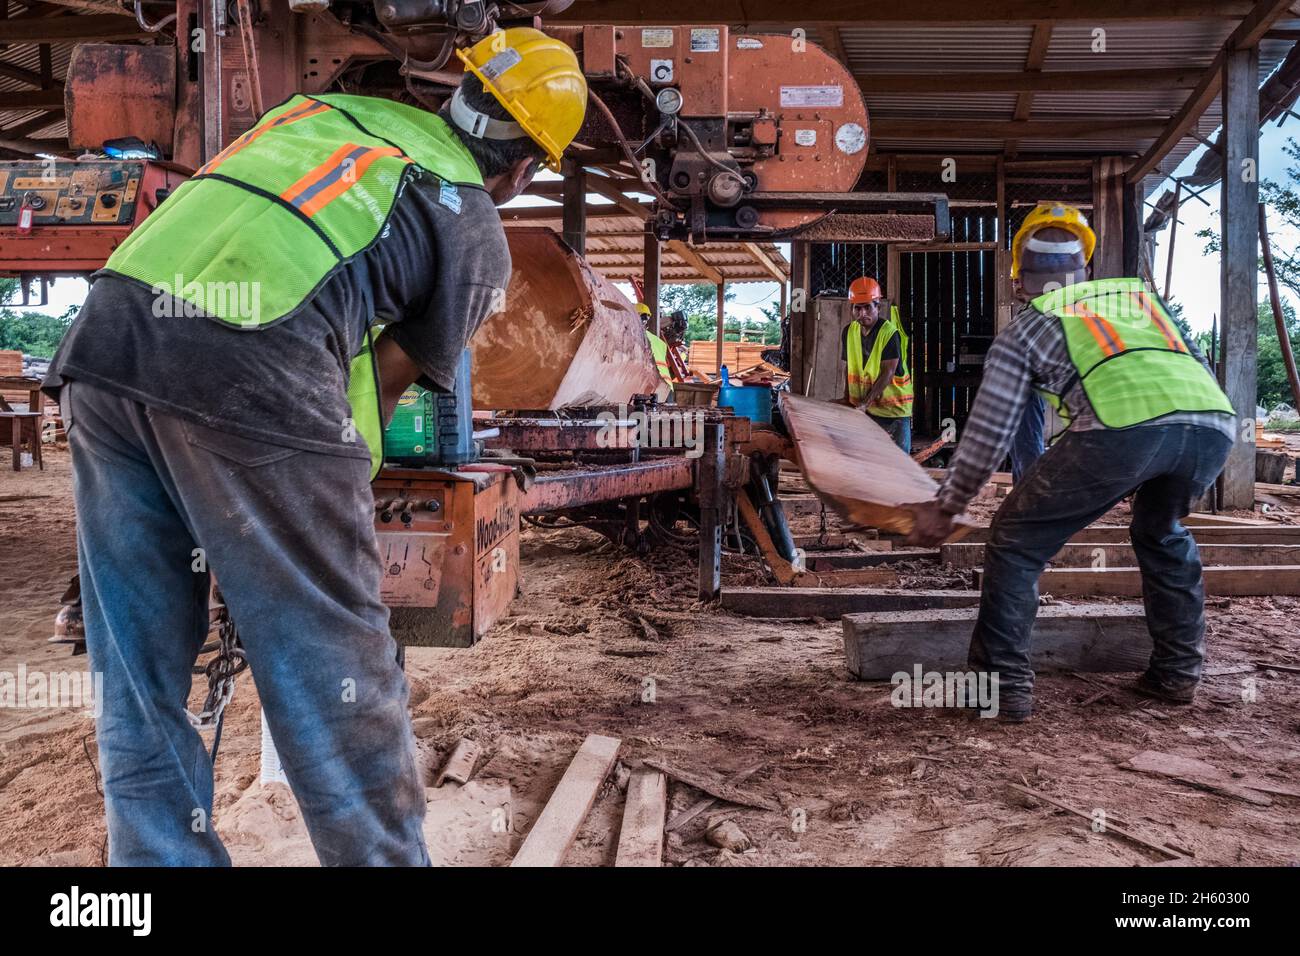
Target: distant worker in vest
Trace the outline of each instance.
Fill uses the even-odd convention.
[[[845,402],[864,411],[883,428],[903,451],[910,453],[913,388],[906,357],[906,342],[896,308],[891,306],[888,317],[882,316],[883,294],[877,280],[864,275],[851,283],[848,296],[853,318],[846,329],[842,353],[847,365]]]
[[[669,345],[666,341],[651,330],[652,312],[647,303],[637,302],[636,310],[640,318],[655,361],[656,368],[662,379],[671,386],[674,382],[668,356]]]
[[[555,169],[583,121],[588,89],[573,50],[536,30],[513,27],[457,52],[467,72],[439,114],[385,99],[339,94],[293,97],[268,112],[175,191],[110,257],[60,349],[45,384],[61,400],[72,452],[85,631],[91,667],[105,676],[97,736],[112,865],[228,865],[231,859],[211,824],[214,768],[186,709],[193,665],[207,631],[209,572],[215,573],[242,641],[267,723],[320,861],[327,865],[428,865],[422,826],[426,798],[408,712],[408,691],[380,593],[383,571],[373,529],[372,479],[382,463],[382,428],[408,385],[449,392],[469,337],[500,306],[512,269],[497,206],[522,192],[542,165]]]
[[[1133,494],[1130,537],[1142,575],[1146,618],[1155,648],[1135,691],[1174,704],[1191,703],[1202,672],[1205,627],[1202,570],[1196,543],[1180,521],[1220,473],[1237,430],[1234,411],[1193,344],[1183,339],[1162,300],[1139,278],[1088,279],[1096,237],[1079,209],[1058,205],[1035,208],[1012,240],[1012,276],[1023,305],[989,350],[980,388],[936,501],[915,505],[914,541],[932,547],[953,532],[953,517],[964,511],[1006,454],[1027,402],[1036,390],[1056,409],[1069,429],[1033,464],[994,517],[984,554],[981,602],[969,652],[970,667],[998,675],[1000,718],[1020,722],[1031,715],[1034,674],[1030,664],[1031,632],[1037,612],[1039,574],[1067,541]]]

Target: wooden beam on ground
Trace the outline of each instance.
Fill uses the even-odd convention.
[[[665,774],[653,768],[641,767],[634,771],[629,781],[615,863],[615,867],[661,867],[666,813],[666,798],[667,790]]]
[[[1213,596],[1265,596],[1300,595],[1300,565],[1265,566],[1208,566],[1203,568],[1205,594]],[[1142,593],[1141,571],[1135,567],[1112,567],[1097,569],[1052,568],[1044,571],[1039,581],[1040,592],[1055,595],[1088,596],[1140,597]],[[978,570],[974,571],[976,587],[980,586],[983,572]]]
[[[752,588],[728,588],[721,591],[720,604],[723,609],[746,616],[779,618],[812,618],[835,619],[845,614],[874,611],[903,611],[974,606],[979,604],[979,593],[972,590],[899,590],[872,588],[804,588],[756,587]]]
[[[1158,135],[1163,127],[1161,122],[1141,118],[1135,119],[1112,114],[1067,118],[1023,120],[979,120],[948,118],[907,119],[903,118],[876,118],[872,124],[872,135],[880,139],[927,139],[950,140],[1022,139],[1051,138],[1065,139],[1112,138],[1118,134],[1126,137],[1147,138]]]
[[[1258,202],[1259,196],[1258,47],[1252,46],[1226,54],[1224,62],[1222,157],[1222,182],[1220,192],[1221,250],[1220,254],[1221,286],[1220,304],[1223,333],[1223,389],[1236,411],[1239,424],[1251,440],[1232,442],[1220,481],[1222,508],[1229,510],[1251,510],[1255,502],[1256,448],[1254,442],[1258,354]]]
[[[1090,24],[1106,21],[1146,21],[1192,19],[1235,19],[1246,15],[1252,8],[1248,0],[1147,0],[1139,4],[1126,0],[1058,0],[1046,5],[1035,0],[986,0],[978,5],[965,0],[940,0],[920,5],[882,7],[878,0],[851,0],[811,5],[799,17],[786,0],[717,0],[703,5],[696,0],[664,0],[650,5],[640,0],[581,0],[565,10],[548,16],[548,22],[577,24],[600,23],[661,26],[665,24],[723,24],[746,25],[750,30],[779,27],[786,29],[793,21],[804,27],[857,26],[866,23],[940,24],[1007,21],[1032,24],[1047,15],[1057,21],[1081,21]]]
[[[842,620],[844,645],[849,672],[861,680],[886,680],[899,671],[911,674],[918,665],[922,671],[965,671],[971,635],[978,609],[972,607],[908,613],[880,612],[845,615]],[[1039,608],[1033,629],[1032,662],[1035,670],[1119,671],[1125,672],[1145,670],[1153,648],[1143,608],[1136,606],[1094,605],[1050,605]]]
[[[1127,183],[1136,184],[1153,171],[1182,138],[1190,133],[1200,118],[1222,90],[1224,68],[1228,52],[1255,48],[1274,22],[1285,15],[1294,0],[1258,0],[1229,37],[1196,86],[1188,99],[1145,153],[1131,166],[1126,175]],[[1258,115],[1258,77],[1253,74],[1250,80],[1251,95],[1255,102],[1251,115]],[[1225,109],[1225,118],[1231,114]],[[1257,122],[1254,127],[1257,135]]]
[[[594,802],[605,778],[616,760],[621,741],[615,738],[593,734],[586,738],[511,863],[511,867],[555,867],[560,865]]]
[[[899,561],[912,561],[916,560],[935,561],[940,560],[941,554],[939,550],[888,550],[875,552],[854,551],[806,552],[805,559],[806,566],[809,571],[821,572],[842,569],[858,569],[871,568]]]
[[[1269,525],[1225,525],[1197,526],[1187,523],[1199,544],[1300,544],[1300,526],[1275,524]],[[1070,543],[1124,544],[1131,540],[1128,526],[1095,526],[1079,532],[1070,539]],[[983,527],[973,529],[958,543],[969,544],[982,544],[987,543],[990,529]]]
[[[140,28],[134,17],[105,14],[84,15],[49,18],[13,18],[0,21],[0,44],[21,45],[47,43],[62,43],[146,38],[153,35]]]
[[[1276,566],[1300,564],[1300,544],[1215,544],[1199,543],[1198,548],[1203,566]],[[1053,567],[1070,568],[1113,567],[1137,567],[1136,555],[1131,545],[1093,542],[1068,543],[1050,562]],[[941,562],[959,568],[975,568],[983,565],[985,545],[960,542],[941,546]],[[809,566],[814,562],[810,556]]]

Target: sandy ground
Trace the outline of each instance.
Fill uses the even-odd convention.
[[[700,775],[727,775],[761,764],[745,787],[782,807],[779,812],[719,805],[670,837],[665,856],[669,864],[1147,865],[1164,859],[1076,816],[1028,800],[1009,787],[1020,783],[1122,824],[1148,838],[1186,848],[1199,864],[1274,865],[1300,862],[1299,800],[1278,795],[1265,807],[1119,767],[1139,750],[1162,750],[1294,787],[1300,775],[1299,673],[1218,673],[1259,660],[1300,666],[1300,599],[1220,599],[1209,611],[1210,674],[1192,708],[1152,707],[1124,689],[1120,674],[1103,678],[1120,689],[1097,701],[1098,686],[1067,675],[1040,677],[1034,721],[1020,727],[889,705],[889,684],[853,682],[845,670],[839,622],[745,619],[699,606],[694,598],[694,555],[665,549],[644,561],[614,551],[586,530],[528,531],[523,543],[522,593],[508,617],[469,650],[411,649],[408,658],[414,725],[428,767],[436,768],[462,736],[478,741],[486,751],[470,784],[430,790],[425,832],[435,864],[500,865],[509,861],[586,733],[620,736],[625,765],[652,756]],[[103,851],[102,800],[95,785],[93,724],[73,711],[0,709],[0,864],[99,864]],[[53,449],[45,473],[0,471],[0,671],[84,668],[84,660],[45,643],[61,592],[76,564],[67,450]],[[231,707],[217,769],[216,827],[239,864],[311,864],[314,856],[287,788],[258,783],[260,732],[257,700],[251,681],[242,680]],[[624,802],[616,774],[608,781],[566,861],[570,865],[612,864]],[[717,849],[702,838],[707,821],[733,819],[753,842],[746,852]],[[764,574],[751,558],[726,561],[726,580],[757,584]],[[700,792],[676,783],[669,792],[673,810],[694,804]],[[1256,677],[1256,700],[1243,701],[1242,678]]]

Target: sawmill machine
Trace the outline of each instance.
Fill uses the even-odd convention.
[[[600,193],[642,218],[648,231],[684,254],[709,241],[764,242],[793,238],[854,241],[922,241],[949,236],[948,206],[943,194],[855,192],[870,151],[870,121],[858,85],[842,63],[801,35],[751,34],[720,25],[627,26],[581,22],[599,15],[599,5],[557,0],[517,3],[467,0],[135,0],[131,12],[152,43],[79,43],[72,52],[64,87],[68,142],[0,140],[0,148],[30,157],[0,163],[0,275],[20,276],[24,293],[33,280],[92,272],[135,226],[193,171],[254,124],[262,113],[293,95],[338,92],[395,97],[436,111],[459,83],[461,70],[453,51],[505,26],[537,26],[574,48],[592,91],[585,124],[565,158],[566,235],[581,237],[584,194]],[[456,460],[386,468],[376,483],[376,525],[391,578],[384,597],[394,606],[436,611],[424,633],[455,633],[455,643],[472,643],[499,616],[515,593],[519,520],[531,507],[514,465],[463,453],[477,447],[462,433],[439,446],[462,449]],[[550,512],[629,503],[667,492],[696,494],[703,514],[725,509],[724,499],[750,480],[744,456],[762,455],[781,444],[714,410],[707,451],[699,460],[664,453],[547,476],[531,499]],[[717,590],[718,516],[701,518],[701,594]],[[561,431],[539,423],[518,441],[543,443]],[[588,394],[584,406],[616,405],[633,396]],[[619,312],[611,294],[595,297]],[[517,406],[564,416],[562,409]]]

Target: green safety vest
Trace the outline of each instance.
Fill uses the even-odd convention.
[[[664,339],[647,330],[646,334],[656,365],[657,370],[664,381],[670,385],[674,384],[668,361],[668,344]]]
[[[458,186],[483,187],[482,176],[472,156],[443,120],[419,109],[379,98],[334,94],[313,97],[298,95],[270,111],[187,180],[112,253],[105,269],[187,302],[225,324],[256,330],[290,318],[332,274],[377,241],[408,178],[420,168],[443,179],[444,203],[459,212]],[[350,366],[348,390],[353,427],[370,449],[372,480],[383,464],[383,424],[370,330]]]
[[[875,338],[870,354],[864,358],[862,347],[862,325],[854,319],[847,328],[847,380],[850,399],[856,404],[865,398],[880,375],[883,351],[895,332],[900,337],[900,358],[897,373],[867,411],[876,417],[897,418],[911,417],[913,404],[913,385],[906,361],[908,338],[902,328],[897,307],[891,306],[889,317],[879,320],[883,325]]]
[[[1060,321],[1077,378],[1101,425],[1119,430],[1180,412],[1222,412],[1235,415],[1234,408],[1207,369],[1189,351],[1165,304],[1138,278],[1114,278],[1074,284],[1032,299],[1033,308]],[[1077,380],[1071,380],[1059,395],[1042,393],[1069,424],[1061,399]]]

